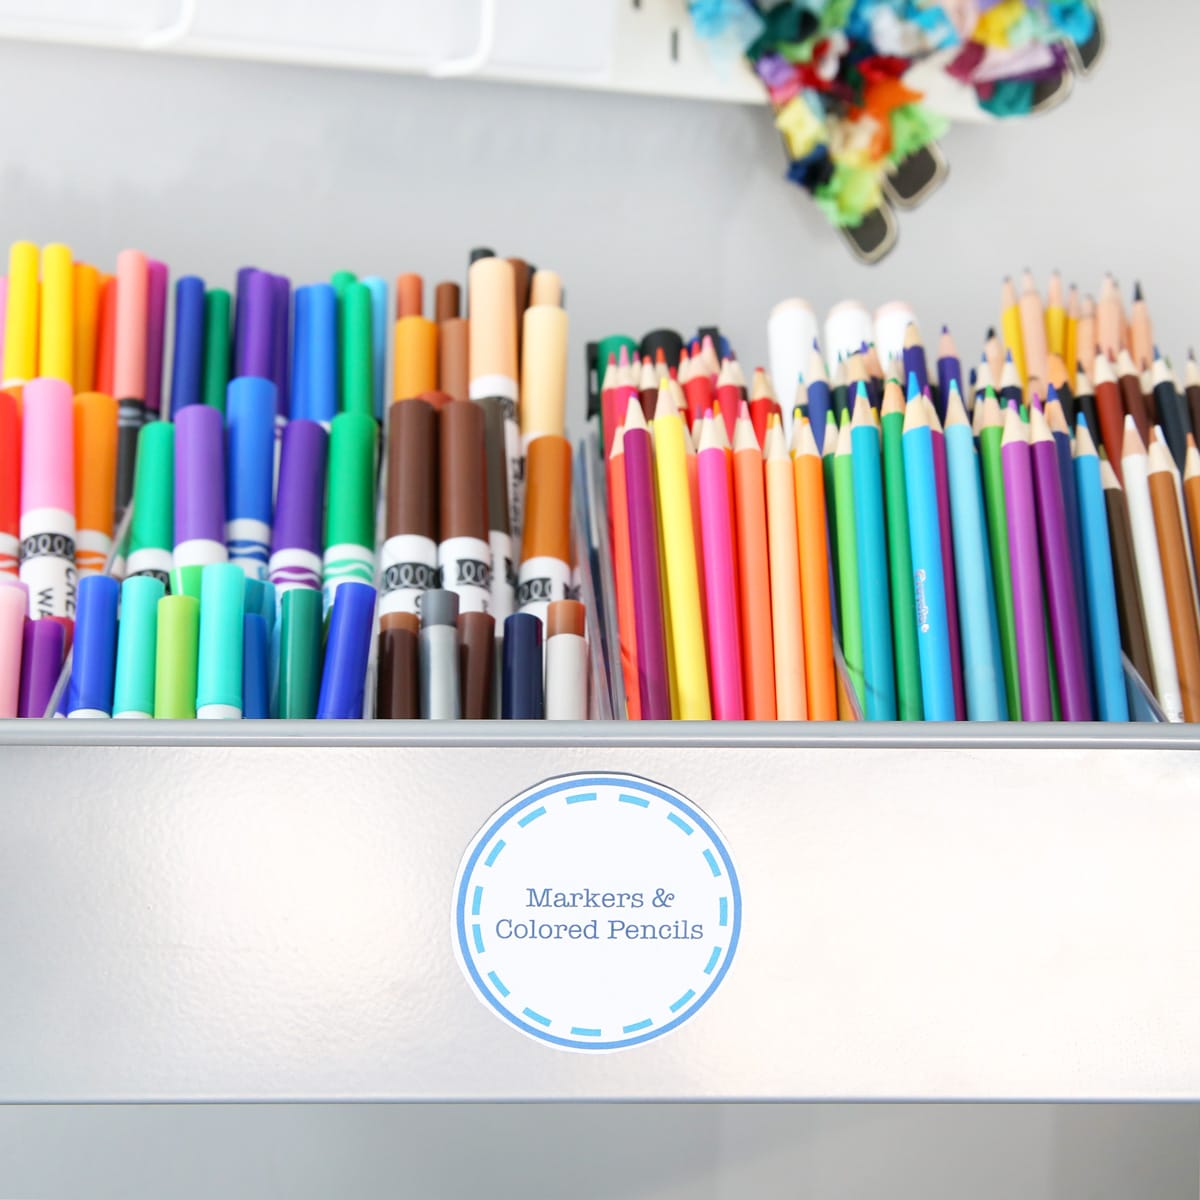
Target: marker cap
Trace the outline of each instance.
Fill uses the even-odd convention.
[[[321,527],[324,498],[328,435],[323,427],[313,420],[293,420],[285,427],[282,438],[276,509],[272,538],[272,550],[302,548],[319,556],[322,550]]]
[[[20,689],[23,638],[28,600],[26,588],[0,585],[0,718],[17,717]],[[35,625],[41,622],[31,622]]]
[[[274,363],[275,307],[275,286],[272,276],[267,272],[251,269],[246,276],[244,289],[239,278],[236,324],[237,342],[235,349],[235,375],[270,380]]]
[[[223,427],[221,413],[206,404],[186,407],[176,418],[174,539],[176,545],[195,539],[210,540],[224,544],[226,515],[225,510]]]
[[[19,241],[11,244],[9,249],[4,340],[3,381],[20,383],[36,377],[38,362],[39,290],[39,249],[33,242]]]
[[[452,281],[445,281],[437,283],[435,291],[435,320],[439,325],[446,321],[460,316],[461,306],[461,292],[458,284]]]
[[[19,531],[20,495],[21,434],[16,398],[10,392],[0,391],[0,532],[16,535]]]
[[[279,668],[276,714],[281,719],[312,719],[316,717],[322,665],[322,594],[315,589],[294,588],[283,593],[280,605]],[[342,584],[338,594],[350,585]]]
[[[41,250],[41,271],[39,337],[39,376],[59,379],[74,384],[74,263],[70,247],[62,244],[47,244]]]
[[[150,258],[147,263],[147,325],[145,371],[145,403],[148,410],[156,414],[160,411],[161,405],[166,313],[166,296],[169,280],[169,270],[166,264]]]
[[[338,300],[340,301],[347,287],[357,281],[356,273],[346,270],[337,270],[330,276],[330,283]]]
[[[145,400],[148,293],[148,263],[145,254],[138,250],[128,249],[118,253],[116,277],[116,330],[113,365],[113,393],[119,399]]]
[[[197,666],[200,603],[194,596],[177,594],[165,597],[159,601],[157,619],[155,698],[154,716],[159,719],[194,719],[196,713]]]
[[[173,359],[171,377],[171,413],[175,414],[190,405],[202,402],[205,324],[204,280],[196,276],[185,276],[177,280],[175,291],[175,326]]]
[[[561,308],[563,292],[561,279],[557,272],[547,269],[541,269],[534,272],[530,281],[529,298],[529,307],[553,306]]]
[[[388,416],[387,537],[413,534],[437,540],[437,419],[434,407],[422,399],[411,399],[390,406]]]
[[[421,624],[422,628],[437,626],[456,626],[459,614],[459,597],[456,593],[447,589],[430,589],[423,594],[421,609]]]
[[[100,531],[111,536],[113,532],[117,464],[118,408],[116,400],[102,393],[88,392],[74,397],[76,525],[79,529]]]
[[[72,668],[68,691],[67,713],[83,710],[95,710],[111,715],[112,711],[117,640],[117,616],[121,585],[111,576],[94,575],[85,577],[79,581]]]
[[[24,385],[22,412],[22,452],[21,513],[43,508],[51,508],[73,513],[75,509],[74,442],[74,416],[71,384],[55,379],[33,379]]]
[[[565,412],[567,369],[568,320],[565,309],[550,305],[539,305],[525,310],[523,328],[520,421],[522,434],[527,438],[545,434],[563,435],[565,428]]]
[[[263,617],[269,631],[275,625],[276,601],[274,585],[267,581],[247,577],[245,581],[245,611],[257,613]]]
[[[438,325],[420,315],[400,318],[394,327],[394,399],[399,402],[438,387]]]
[[[325,527],[325,546],[345,544],[374,547],[375,541],[375,456],[378,427],[373,418],[365,413],[340,413],[332,422],[329,441],[328,497]]]
[[[201,598],[202,590],[203,565],[190,565],[181,567],[172,567],[169,572],[170,590],[173,595],[187,595],[199,602]]]
[[[455,400],[444,406],[439,413],[439,439],[440,535],[442,539],[465,537],[487,540],[487,513],[485,499],[484,415],[482,407],[474,402]]]
[[[626,335],[615,334],[601,339],[594,344],[597,379],[597,389],[602,391],[604,383],[604,376],[610,357],[619,361],[621,348],[624,348],[630,356],[637,350],[637,343],[631,338]]]
[[[153,714],[155,710],[155,687],[158,603],[166,595],[166,589],[160,580],[146,576],[135,576],[125,580],[121,586],[113,708],[113,713],[133,712]]]
[[[197,711],[212,704],[242,710],[243,643],[245,606],[244,571],[234,563],[216,563],[204,566],[202,575],[196,697]]]
[[[251,278],[259,273],[257,267],[245,266],[237,269],[235,284],[233,327],[234,358],[236,359],[243,339],[247,310],[248,291]]]
[[[463,718],[468,719],[486,719],[491,716],[493,684],[493,669],[495,661],[495,619],[491,614],[479,612],[466,612],[459,615],[457,624],[460,653],[460,692]]]
[[[484,427],[487,523],[489,529],[507,534],[511,532],[508,499],[508,476],[506,452],[506,436],[504,402],[497,397],[486,397],[479,403],[483,410]]]
[[[544,719],[544,706],[542,651],[542,621],[532,613],[515,613],[507,618],[504,625],[501,718],[517,720]]]
[[[45,718],[62,670],[66,645],[66,632],[63,624],[55,620],[43,619],[25,621],[21,650],[21,669],[17,716],[24,718]]]
[[[464,317],[453,317],[440,324],[438,328],[439,354],[439,375],[440,389],[454,399],[465,400],[469,399],[469,321]]]
[[[243,643],[242,715],[246,719],[266,719],[270,717],[269,686],[269,638],[267,622],[259,612],[246,612],[244,616]]]
[[[228,519],[253,519],[269,525],[272,520],[276,401],[276,387],[269,379],[249,376],[231,380],[227,394],[227,500],[226,511]]]
[[[413,273],[401,273],[396,280],[396,314],[397,320],[412,316],[419,316],[423,314],[423,279],[421,275]]]
[[[546,622],[548,639],[561,634],[567,634],[582,637],[586,636],[586,614],[585,607],[581,602],[574,600],[557,600],[548,605]]]
[[[684,343],[682,338],[677,331],[663,328],[651,331],[644,336],[640,343],[640,352],[643,359],[649,358],[653,363],[660,348],[663,352],[666,362],[670,367],[678,363]]]
[[[329,423],[337,413],[338,379],[338,352],[337,295],[330,284],[312,284],[296,290],[296,327],[294,332],[293,387],[292,416]]]
[[[317,712],[317,719],[358,719],[362,717],[365,681],[374,621],[376,589],[368,584],[351,580],[341,584],[336,593],[331,612]]]
[[[572,454],[570,442],[565,437],[548,435],[535,439],[528,447],[526,469],[527,487],[525,527],[522,542],[522,558],[549,557],[565,562],[570,562],[570,530]]]
[[[278,415],[286,417],[290,411],[289,386],[289,333],[291,298],[291,282],[286,276],[272,274],[271,278],[273,291],[273,328],[271,369],[270,376],[276,387],[277,411]]]
[[[340,298],[341,334],[340,354],[341,368],[341,411],[374,415],[372,334],[373,318],[373,305],[371,291],[365,284],[355,281],[347,285]]]
[[[230,311],[231,297],[227,290],[213,288],[205,292],[205,319],[204,364],[202,384],[203,402],[223,413],[226,399],[230,357]]]
[[[420,717],[419,631],[420,619],[415,613],[395,612],[380,616],[380,631],[378,641],[378,677],[376,703],[376,718],[381,719],[416,719]]]
[[[514,274],[512,265],[505,259],[490,257],[474,261],[468,271],[468,287],[470,323],[469,354],[470,373],[472,380],[484,376],[499,376],[515,380],[517,376],[517,333],[514,303]]]

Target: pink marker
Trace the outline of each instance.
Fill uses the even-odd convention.
[[[77,578],[75,563],[74,429],[73,393],[70,384],[56,379],[34,379],[25,384],[23,397],[20,538],[20,579],[29,588],[29,615],[35,619],[53,617],[75,618]]]
[[[0,583],[0,718],[17,717],[23,636],[27,603],[26,589],[15,580],[7,579]]]
[[[742,683],[737,584],[734,571],[732,521],[726,452],[710,411],[700,423],[698,466],[707,626],[711,663],[713,712],[717,720],[741,720],[745,717]]]
[[[118,451],[116,493],[116,515],[118,522],[132,499],[137,440],[145,416],[149,286],[149,269],[146,257],[141,251],[127,249],[120,252],[117,261],[116,312],[113,360],[113,395],[118,401]]]

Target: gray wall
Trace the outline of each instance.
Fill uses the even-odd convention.
[[[952,180],[924,210],[902,216],[901,246],[880,268],[855,265],[803,197],[780,180],[779,150],[764,112],[748,108],[405,78],[0,44],[0,239],[68,240],[81,255],[106,264],[131,243],[217,282],[249,260],[311,281],[343,265],[362,272],[460,274],[467,245],[480,241],[558,268],[566,280],[575,341],[613,331],[718,320],[750,361],[765,352],[764,318],[775,299],[801,293],[821,308],[848,294],[871,304],[906,296],[928,327],[950,319],[964,351],[973,351],[994,313],[999,277],[1027,265],[1095,286],[1104,270],[1144,282],[1162,344],[1179,357],[1195,333],[1197,286],[1189,224],[1196,178],[1190,131],[1197,98],[1194,63],[1200,6],[1180,0],[1112,0],[1108,12],[1112,49],[1099,75],[1052,116],[1009,127],[955,131],[946,141]],[[180,1197],[464,1197],[473,1194],[712,1200],[764,1197],[1077,1200],[1196,1197],[1199,1117],[1193,1108],[627,1106],[209,1108],[0,1108],[0,1197]]]

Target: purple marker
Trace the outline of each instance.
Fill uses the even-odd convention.
[[[40,718],[45,716],[62,670],[65,647],[65,627],[55,620],[26,621],[23,633],[21,670],[17,716]]]
[[[186,406],[175,418],[174,511],[174,536],[173,567],[178,568],[226,562],[224,435],[222,415],[217,409],[206,404]]]
[[[320,589],[322,585],[322,527],[328,434],[320,424],[310,420],[300,419],[289,422],[283,432],[281,456],[268,578],[275,585],[277,596],[292,588],[301,587]]]
[[[234,376],[271,379],[274,364],[275,306],[275,288],[273,277],[266,272],[254,270],[250,273],[243,288],[239,273],[239,286]]]
[[[148,412],[157,415],[161,407],[166,311],[169,271],[167,265],[159,261],[150,259],[147,263],[147,328],[145,378],[145,405]]]
[[[240,361],[240,348],[242,343],[245,314],[245,305],[249,280],[253,275],[258,273],[258,268],[250,266],[237,269],[234,303],[234,322],[232,348],[232,365]],[[238,370],[233,370],[232,374],[238,374]]]
[[[271,378],[276,385],[277,409],[279,416],[286,419],[290,409],[289,383],[291,286],[288,278],[281,275],[272,275],[273,295],[273,325]]]

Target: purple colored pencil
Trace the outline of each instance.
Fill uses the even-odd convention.
[[[45,716],[62,669],[65,649],[65,627],[55,620],[27,620],[23,629],[22,652],[17,716],[40,718]]]
[[[322,531],[328,435],[320,423],[297,418],[288,423],[283,431],[268,577],[278,592],[297,587],[320,588],[322,584]]]
[[[652,448],[650,435],[639,401],[634,397],[629,401],[624,430],[624,464],[626,480],[639,686],[642,720],[666,720],[672,718],[662,606]]]
[[[939,418],[944,422],[946,409],[951,383],[957,384],[960,395],[966,398],[967,392],[963,385],[961,361],[956,355],[939,356],[937,363],[938,387],[938,398],[936,406],[939,412]],[[943,335],[948,334],[948,327],[943,325]]]
[[[914,346],[904,346],[902,352],[902,360],[905,380],[915,376],[919,389],[925,393],[929,387],[927,360],[923,344],[918,340]],[[944,420],[944,411],[939,410],[939,421]],[[913,329],[912,324],[908,328]]]
[[[1088,675],[1085,665],[1061,480],[1054,440],[1040,406],[1035,402],[1030,415],[1031,453],[1042,558],[1045,570],[1046,595],[1063,718],[1069,721],[1091,721],[1093,716]]]
[[[1031,458],[1028,430],[1013,407],[1006,411],[1001,453],[1004,478],[1014,604],[1021,710],[1026,721],[1051,721],[1052,711]]]
[[[167,265],[151,258],[147,264],[147,321],[145,403],[148,412],[158,414],[161,408],[167,298],[169,273]]]
[[[957,590],[955,579],[947,456],[944,431],[939,423],[931,419],[930,424],[944,577],[951,666],[956,720],[965,720],[967,716],[965,689],[963,680],[961,642]],[[926,389],[925,398],[932,410],[932,402]]]

